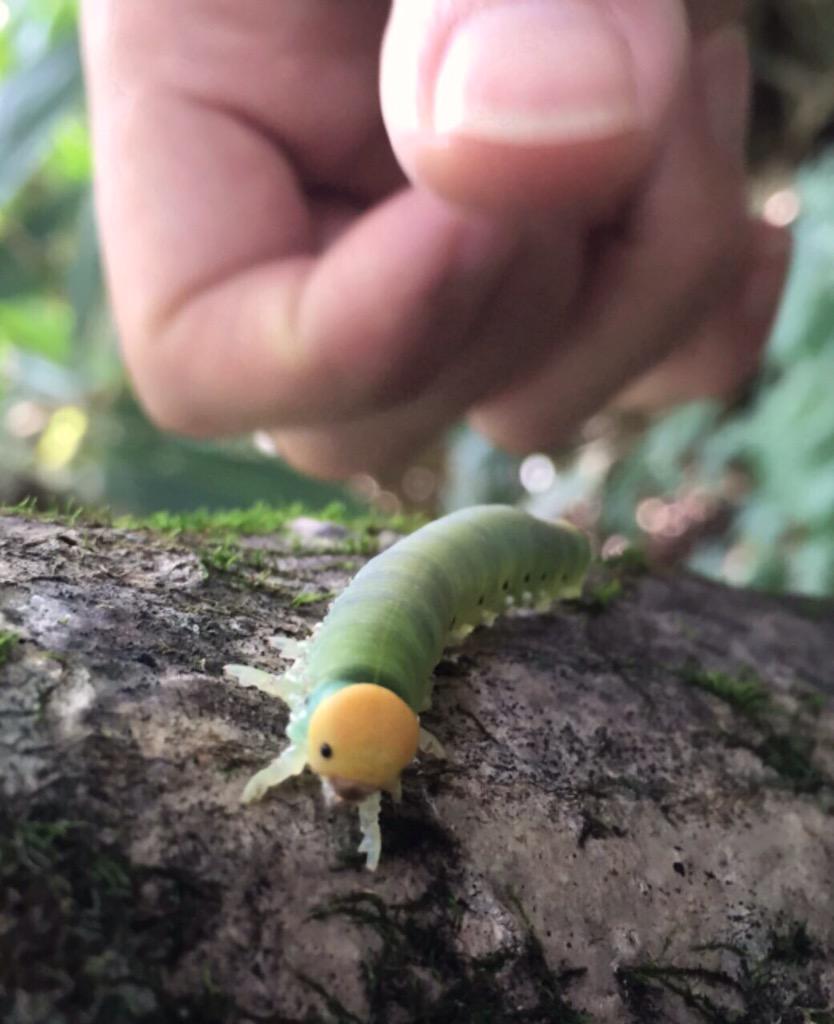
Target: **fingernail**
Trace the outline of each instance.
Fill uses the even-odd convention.
[[[718,31],[703,43],[699,57],[699,67],[707,118],[715,141],[726,152],[742,162],[745,150],[750,100],[750,77],[748,51],[745,34],[740,28],[730,27]]]
[[[603,16],[594,3],[544,0],[517,1],[478,9],[458,25],[445,53],[435,84],[433,107],[433,128],[437,134],[457,134],[500,143],[521,144],[544,144],[605,137],[634,129],[639,122],[631,52],[613,22]]]

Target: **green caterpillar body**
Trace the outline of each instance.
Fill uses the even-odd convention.
[[[433,522],[400,541],[368,563],[337,598],[309,641],[297,646],[295,663],[281,680],[242,666],[228,668],[244,685],[254,685],[284,699],[292,708],[287,734],[292,744],[278,759],[252,779],[243,796],[246,801],[258,798],[267,788],[310,765],[339,796],[364,801],[360,808],[369,866],[374,867],[380,851],[377,818],[380,789],[398,793],[400,772],[416,753],[419,732],[423,749],[438,749],[436,742],[419,728],[419,715],[430,703],[433,670],[447,645],[514,606],[544,609],[555,599],[578,596],[590,559],[590,545],[585,535],[567,523],[547,523],[509,506],[489,505],[466,509]]]
[[[426,708],[431,673],[450,640],[515,605],[522,606],[577,594],[590,558],[588,539],[572,526],[542,522],[514,508],[497,505],[465,509],[428,524],[370,561],[335,601],[316,636],[307,659],[307,672],[318,685],[339,682],[370,682],[390,688],[417,713]]]

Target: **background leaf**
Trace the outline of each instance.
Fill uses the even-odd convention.
[[[64,113],[80,105],[82,82],[77,42],[74,36],[49,50],[35,62],[12,75],[3,83],[0,109],[0,206],[10,201],[31,177],[51,144],[53,130]]]

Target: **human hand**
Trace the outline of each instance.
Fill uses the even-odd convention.
[[[126,360],[141,400],[161,426],[199,436],[274,427],[281,453],[301,469],[331,477],[396,465],[464,414],[498,443],[523,452],[564,441],[582,420],[616,397],[643,406],[730,391],[752,372],[772,317],[788,256],[783,233],[750,221],[745,213],[743,151],[747,99],[745,47],[732,29],[695,43],[678,0],[400,0],[391,8],[382,0],[186,0],[158,5],[134,0],[84,0],[85,45],[98,171],[98,201],[111,289]]]

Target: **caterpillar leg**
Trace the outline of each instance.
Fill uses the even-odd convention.
[[[265,768],[256,773],[248,782],[241,797],[242,802],[247,804],[260,800],[269,789],[279,785],[287,779],[302,772],[306,764],[306,754],[303,748],[291,744]]]
[[[381,832],[379,822],[379,818],[381,803],[381,794],[377,792],[367,798],[358,805],[359,821],[362,837],[358,851],[366,855],[366,866],[368,870],[375,871],[378,865],[381,853]]]
[[[267,642],[272,647],[280,652],[282,656],[288,659],[294,659],[300,657],[309,645],[309,641],[300,641],[296,638],[282,634],[277,634],[270,637]]]
[[[307,692],[309,688],[300,678],[295,677],[291,674],[281,675],[275,675],[253,667],[242,665],[226,665],[223,670],[225,675],[236,680],[242,686],[257,689],[288,704],[292,703]]]
[[[450,631],[448,645],[451,646],[462,643],[475,629],[475,624],[464,623],[457,626]]]
[[[418,714],[421,714],[431,708],[433,692],[436,682],[436,681],[433,677],[428,680],[423,701],[418,709]]]
[[[286,701],[291,692],[294,688],[292,683],[284,676],[276,675],[250,666],[231,664],[223,666],[224,675],[235,680],[239,685],[249,688],[255,688],[271,696]]]
[[[446,752],[441,742],[431,733],[427,730],[421,727],[419,733],[418,749],[420,753],[426,753],[431,755],[440,759],[446,759]]]

